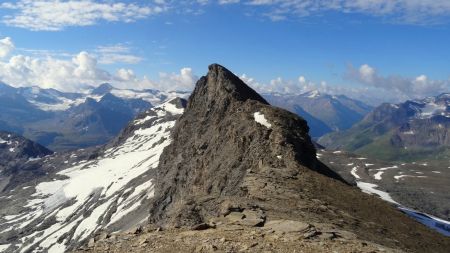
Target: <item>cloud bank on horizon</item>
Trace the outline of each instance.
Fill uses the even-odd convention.
[[[5,26],[36,33],[43,32],[64,33],[75,27],[85,27],[100,26],[105,23],[112,24],[131,24],[152,18],[162,17],[171,13],[187,15],[201,15],[213,6],[218,9],[239,6],[245,16],[265,19],[276,22],[291,20],[304,21],[311,17],[323,16],[331,13],[364,15],[377,19],[382,23],[421,26],[426,26],[447,23],[450,16],[450,1],[444,0],[219,0],[215,1],[207,0],[178,1],[166,0],[142,1],[44,0],[40,1],[19,0],[0,3],[0,13],[5,13],[0,18],[0,22]],[[151,61],[148,57],[138,53],[127,43],[121,43],[97,46],[74,53],[60,52],[17,47],[12,38],[0,34],[0,80],[13,86],[30,86],[37,85],[44,88],[54,88],[66,91],[73,91],[81,89],[87,85],[95,86],[105,82],[111,83],[118,87],[140,89],[151,88],[165,90],[190,90],[198,79],[192,67],[181,68],[178,72],[162,71],[155,77],[136,74],[132,66],[138,66],[144,62]],[[433,80],[425,74],[410,76],[395,74],[383,75],[379,69],[366,61],[356,67],[350,64],[339,75],[343,83],[348,82],[354,85],[336,85],[336,82],[310,80],[301,73],[297,73],[298,79],[292,80],[276,77],[268,81],[258,81],[259,78],[240,73],[241,78],[260,92],[301,93],[315,89],[330,94],[343,94],[368,101],[372,96],[391,101],[396,101],[439,94],[450,90],[450,78],[445,80]],[[171,21],[164,24],[171,25]],[[202,68],[195,71],[202,72]]]
[[[118,61],[116,60],[134,63],[141,60],[134,56],[120,53],[128,53],[129,49],[119,45],[117,46],[100,47],[96,51],[103,53],[99,55],[91,54],[85,51],[80,52],[69,59],[60,59],[49,56],[44,58],[21,55],[14,55],[7,57],[15,48],[11,38],[7,37],[0,40],[0,80],[8,84],[16,87],[37,86],[44,88],[53,88],[64,91],[76,91],[84,88],[88,86],[96,86],[106,82],[112,83],[119,88],[145,89],[150,88],[164,90],[190,90],[198,78],[193,73],[192,68],[182,68],[179,73],[168,73],[160,72],[158,81],[151,80],[147,77],[139,78],[135,75],[134,71],[130,69],[120,68],[114,74],[102,68],[99,63],[107,64]]]

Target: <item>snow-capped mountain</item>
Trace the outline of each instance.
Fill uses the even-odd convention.
[[[112,232],[125,230],[132,226],[146,221],[149,214],[145,203],[153,196],[154,170],[158,165],[160,156],[164,148],[171,143],[170,131],[178,117],[184,112],[185,100],[175,99],[151,109],[142,114],[129,124],[116,139],[104,147],[90,150],[80,150],[72,153],[48,156],[31,161],[28,166],[40,167],[45,173],[6,192],[0,198],[0,206],[5,207],[0,209],[0,241],[2,252],[27,252],[29,248],[36,252],[62,252],[72,249],[84,242],[96,232],[107,231]]]
[[[23,96],[26,100],[40,109],[46,111],[64,111],[72,107],[82,104],[89,98],[98,102],[107,94],[111,94],[121,99],[128,100],[142,100],[154,105],[158,105],[171,98],[187,96],[185,92],[179,92],[175,91],[169,92],[147,89],[143,90],[125,89],[117,89],[107,82],[96,87],[91,87],[79,93],[60,92],[54,89],[43,89],[39,87],[34,87],[18,88],[17,93]]]
[[[342,95],[335,96],[321,93],[317,90],[313,90],[305,93],[296,95],[278,94],[263,94],[264,97],[272,104],[291,111],[299,115],[307,120],[311,130],[311,136],[317,138],[333,131],[341,131],[349,128],[354,124],[362,119],[365,115],[371,111],[372,107],[361,102]]]
[[[445,93],[435,97],[429,97],[422,100],[414,100],[407,104],[415,113],[415,117],[422,119],[428,119],[433,117],[442,116],[450,119],[450,93]]]
[[[448,160],[450,156],[450,94],[446,93],[435,97],[430,97],[419,100],[412,100],[397,104],[383,104],[375,109],[360,122],[353,127],[345,131],[339,133],[335,133],[322,137],[319,141],[320,144],[333,149],[339,148],[371,156],[375,158],[391,160],[419,160],[429,158],[441,160]]]
[[[178,92],[165,92],[154,90],[144,90],[118,89],[109,84],[103,84],[95,88],[91,87],[79,93],[60,92],[54,89],[44,89],[37,87],[14,88],[5,84],[0,84],[0,130],[15,132],[56,151],[70,150],[103,144],[115,137],[123,127],[139,113],[153,106],[159,105],[172,98],[179,97],[186,97],[188,93]]]

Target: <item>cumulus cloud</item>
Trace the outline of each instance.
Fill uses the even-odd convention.
[[[305,76],[301,75],[295,80],[288,80],[278,77],[267,82],[260,82],[255,79],[245,74],[239,76],[243,81],[260,93],[276,93],[294,95],[303,94],[310,91],[318,91],[324,94],[335,95],[345,95],[351,98],[360,100],[375,106],[385,102],[401,102],[409,99],[420,98],[437,95],[450,89],[450,81],[432,81],[424,75],[409,79],[397,77],[392,79],[380,77],[375,69],[366,64],[357,69],[352,69],[351,78],[359,82],[361,85],[343,85],[329,84],[324,81],[315,82],[307,79]],[[349,78],[350,73],[346,73]],[[401,88],[397,87],[399,83]]]
[[[395,93],[399,96],[409,98],[415,98],[434,95],[450,91],[450,80],[431,80],[426,75],[422,75],[415,77],[389,76],[381,76],[376,69],[367,64],[363,64],[358,69],[351,66],[348,67],[348,72],[345,76],[348,78],[366,86],[376,88]]]
[[[278,77],[269,81],[268,83],[262,83],[255,80],[255,78],[250,77],[243,73],[240,77],[243,81],[259,92],[262,93],[271,93],[294,94],[300,94],[317,88],[315,84],[307,79],[303,76],[300,76],[297,81],[290,80],[286,80],[281,77]]]
[[[13,2],[5,2],[0,4],[0,8],[5,9],[9,9],[13,13],[3,17],[2,22],[10,26],[23,28],[36,31],[58,31],[70,26],[88,26],[96,24],[102,21],[111,22],[131,22],[164,12],[167,8],[165,1],[155,1],[154,4],[142,6],[134,3],[130,3],[113,1],[103,1],[83,0],[79,1],[71,0],[67,1],[53,0],[43,0],[39,1],[27,0],[20,0]]]
[[[100,67],[97,53],[83,51],[70,57],[59,58],[51,55],[40,57],[32,54],[32,56],[19,54],[7,58],[2,45],[2,49],[5,53],[3,59],[0,59],[0,81],[16,87],[39,86],[43,88],[54,88],[63,91],[78,91],[88,86],[95,86],[105,82],[111,83],[115,86],[121,88],[131,88],[140,89],[151,88],[163,90],[178,90],[187,91],[192,89],[198,78],[193,72],[191,68],[182,68],[179,73],[159,73],[159,80],[154,81],[147,77],[139,78],[132,69],[119,68],[114,74]],[[123,47],[115,46],[117,47],[100,47],[99,51],[106,54],[111,53],[125,53],[129,50]],[[7,53],[11,53],[11,51],[14,47],[10,38],[0,40],[2,44],[8,45],[12,45]]]
[[[0,58],[3,58],[9,55],[10,52],[13,51],[15,47],[10,37],[7,37],[3,39],[0,39]]]
[[[192,90],[195,84],[199,78],[194,74],[192,69],[187,67],[181,69],[179,73],[163,73],[165,72],[160,73],[159,78],[160,78],[159,85],[162,89],[164,87],[165,89],[174,90]]]

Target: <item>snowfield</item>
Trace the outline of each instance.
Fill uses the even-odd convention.
[[[142,203],[153,197],[153,186],[152,171],[158,166],[159,158],[165,147],[171,143],[170,132],[175,123],[177,116],[183,113],[183,109],[177,108],[174,104],[167,102],[158,107],[151,109],[152,113],[145,117],[145,121],[133,122],[135,129],[123,142],[104,151],[98,158],[87,161],[81,161],[70,167],[56,173],[52,181],[42,182],[35,186],[35,192],[23,206],[29,210],[21,214],[12,214],[0,218],[0,235],[7,230],[19,232],[23,230],[36,232],[22,234],[20,239],[9,245],[0,245],[0,252],[27,252],[30,248],[37,252],[48,250],[48,252],[66,252],[74,242],[81,242],[97,231],[104,229],[119,230],[126,228],[128,221],[137,219],[141,221],[148,219],[148,212],[137,212]]]

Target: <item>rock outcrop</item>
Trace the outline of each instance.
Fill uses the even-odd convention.
[[[297,116],[284,110],[270,106],[265,100],[224,67],[215,64],[210,66],[208,74],[199,80],[193,93],[189,99],[187,109],[177,122],[172,133],[173,142],[163,152],[157,172],[154,198],[150,212],[150,221],[166,228],[181,227],[193,227],[205,223],[213,227],[217,224],[236,222],[244,226],[248,216],[243,212],[253,213],[248,221],[251,226],[265,226],[265,223],[276,227],[280,224],[314,224],[318,227],[329,225],[353,233],[359,238],[394,248],[423,252],[425,251],[444,252],[450,244],[449,240],[415,222],[388,204],[372,196],[367,195],[344,183],[340,177],[317,160],[315,149],[308,134],[308,127],[305,121]],[[277,224],[276,220],[288,220]]]
[[[11,188],[21,182],[25,182],[28,178],[32,178],[39,174],[44,173],[37,167],[29,166],[29,162],[33,161],[52,154],[52,151],[36,143],[25,138],[9,132],[0,132],[0,193],[6,189]]]

